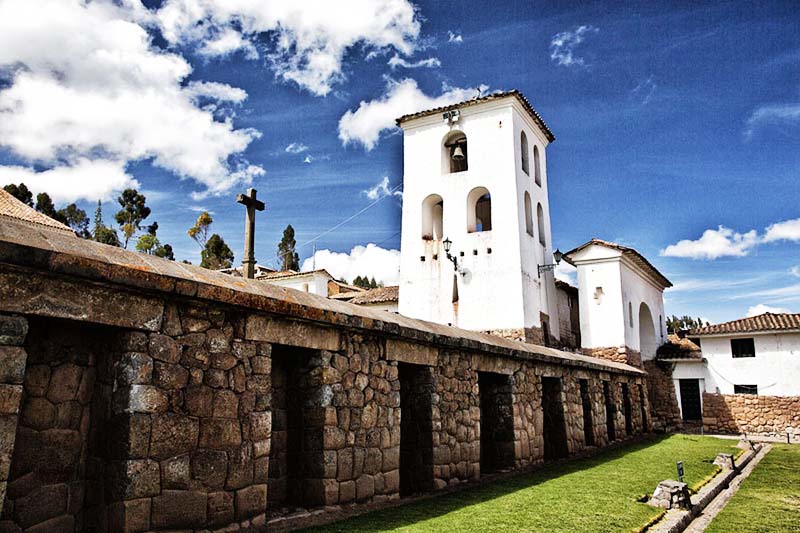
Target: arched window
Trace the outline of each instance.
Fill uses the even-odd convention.
[[[439,240],[443,238],[443,201],[440,195],[433,194],[429,196],[423,201],[422,208],[422,238],[425,240]]]
[[[479,187],[472,190],[469,194],[467,200],[467,229],[469,233],[485,231],[490,231],[492,227],[491,199],[489,191],[483,187]]]
[[[537,204],[537,223],[538,235],[539,241],[541,245],[546,247],[546,240],[545,231],[544,216],[543,209],[541,204]]]
[[[467,136],[461,131],[451,131],[444,139],[442,152],[443,160],[443,173],[454,173],[468,170]]]
[[[540,159],[538,146],[534,145],[534,173],[535,183],[539,186],[541,186],[541,180]]]
[[[524,201],[525,223],[526,231],[529,236],[534,236],[533,220],[532,209],[532,204],[530,194],[526,191],[524,195]]]
[[[529,175],[529,154],[527,137],[525,132],[521,130],[520,141],[521,159],[521,163],[522,169],[525,174]]]

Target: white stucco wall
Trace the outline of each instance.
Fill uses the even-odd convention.
[[[793,396],[800,395],[800,331],[791,333],[768,333],[748,335],[724,336],[701,336],[702,355],[707,361],[705,380],[705,390],[710,393],[717,392],[725,394],[733,394],[735,385],[758,385],[758,395],[777,396]],[[730,342],[731,338],[749,338],[753,338],[756,354],[755,358],[732,358]]]
[[[507,329],[540,326],[540,310],[550,316],[550,333],[558,339],[555,286],[551,272],[538,279],[537,264],[552,261],[545,149],[548,142],[514,97],[462,108],[459,121],[452,125],[444,122],[440,113],[404,123],[404,188],[401,247],[401,273],[399,311],[404,315],[474,330]],[[454,271],[452,263],[446,259],[441,239],[427,240],[422,239],[423,201],[434,193],[443,199],[443,237],[448,237],[453,243],[451,252],[468,273],[457,276],[458,305],[452,303]],[[478,187],[488,188],[492,203],[492,231],[469,233],[467,228],[469,192]],[[448,132],[458,129],[467,136],[468,170],[455,173],[443,172],[442,143]],[[547,247],[543,251],[538,242],[537,230],[532,237],[525,232],[524,191],[531,195],[535,225],[537,202],[543,206]],[[530,152],[531,174],[527,175],[521,170],[520,131],[525,128]],[[534,185],[533,146],[539,145],[542,186]]]
[[[328,281],[330,278],[321,272],[311,272],[304,275],[273,279],[266,279],[260,280],[278,286],[289,288],[327,297],[328,295]]]
[[[664,319],[663,289],[618,250],[600,245],[592,245],[571,256],[578,269],[581,333],[582,347],[591,349],[621,346],[626,346],[635,351],[642,352],[640,337],[641,328],[640,319],[642,304],[646,305],[650,315],[650,321],[644,326],[652,329],[654,343],[641,355],[644,360],[655,358],[655,349],[666,341],[666,327]]]
[[[379,302],[381,303],[365,304],[359,304],[363,306],[363,307],[367,307],[374,310],[378,310],[397,313],[398,311],[398,302]]]

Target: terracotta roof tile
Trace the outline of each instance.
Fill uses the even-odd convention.
[[[696,329],[691,331],[690,334],[695,335],[707,335],[733,333],[741,333],[765,331],[800,330],[800,313],[766,313],[752,317],[743,318],[719,324],[711,325]]]
[[[57,231],[75,236],[73,230],[67,226],[39,212],[17,199],[5,190],[0,189],[0,216],[10,217],[37,226],[43,226]]]
[[[382,287],[361,292],[355,294],[352,298],[348,300],[351,303],[360,305],[377,303],[394,302],[398,301],[399,297],[399,286],[389,286],[387,287]]]
[[[536,111],[526,97],[519,90],[511,89],[513,90],[497,92],[484,96],[458,103],[409,114],[404,115],[395,120],[398,126],[407,121],[451,110],[458,109],[478,104],[509,97],[515,97],[524,107],[537,125],[541,128],[549,142],[553,142],[555,138],[553,134],[540,115]]]
[[[657,353],[657,359],[663,360],[666,359],[702,359],[702,355],[701,348],[688,338],[681,338],[677,335],[670,334],[668,337],[668,342],[658,348]]]

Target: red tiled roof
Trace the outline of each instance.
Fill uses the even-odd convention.
[[[800,330],[800,313],[766,313],[752,317],[743,318],[719,324],[705,326],[691,331],[690,335],[705,335],[767,331]]]
[[[515,97],[523,106],[537,125],[541,128],[549,142],[553,142],[555,138],[553,134],[544,121],[525,96],[519,90],[513,89],[512,90],[493,93],[485,96],[473,98],[473,99],[450,105],[404,115],[395,120],[398,126],[407,121],[447,111],[461,108],[508,97]]]
[[[677,335],[671,334],[668,337],[668,342],[658,348],[657,353],[657,359],[663,360],[668,359],[702,359],[702,355],[701,348],[696,344],[687,338],[681,338]]]
[[[75,236],[73,230],[67,226],[37,211],[19,200],[6,191],[0,188],[0,216],[10,217],[33,225],[47,228]]]
[[[349,301],[350,303],[362,305],[369,304],[391,302],[396,302],[399,298],[399,286],[387,286],[356,293],[344,293],[334,296],[334,298]],[[348,300],[347,296],[351,296]]]
[[[596,238],[594,238],[586,243],[572,250],[563,254],[568,263],[572,264],[571,256],[592,245],[598,245],[617,250],[630,259],[635,264],[647,272],[651,274],[666,287],[673,287],[672,283],[641,254],[633,248]]]
[[[328,278],[333,279],[333,278],[324,268],[312,271],[307,271],[299,272],[291,270],[285,271],[274,271],[265,273],[255,278],[261,280],[267,280],[282,279],[294,277],[298,277],[318,273],[324,273]]]

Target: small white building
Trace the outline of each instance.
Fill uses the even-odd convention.
[[[477,98],[457,104],[404,116],[397,121],[404,134],[404,193],[403,197],[399,310],[402,315],[542,344],[559,337],[556,290],[552,271],[540,271],[539,266],[553,263],[549,212],[546,149],[554,136],[523,95],[516,90]]]
[[[635,249],[599,239],[592,240],[564,254],[564,259],[576,267],[578,280],[581,345],[586,354],[640,366],[642,362],[654,359],[658,347],[666,342],[666,324],[664,316],[663,290],[673,284]]]
[[[271,271],[255,275],[255,279],[279,286],[289,288],[322,296],[327,297],[338,294],[342,292],[359,292],[364,290],[337,280],[329,273],[324,269],[302,272],[290,271]]]
[[[702,413],[702,392],[728,395],[735,394],[749,394],[762,396],[800,396],[800,314],[785,314],[765,313],[760,315],[704,327],[691,331],[690,338],[702,353],[702,359],[671,358],[674,365],[673,378],[684,420],[697,420],[698,409]],[[669,360],[660,354],[659,360]]]

